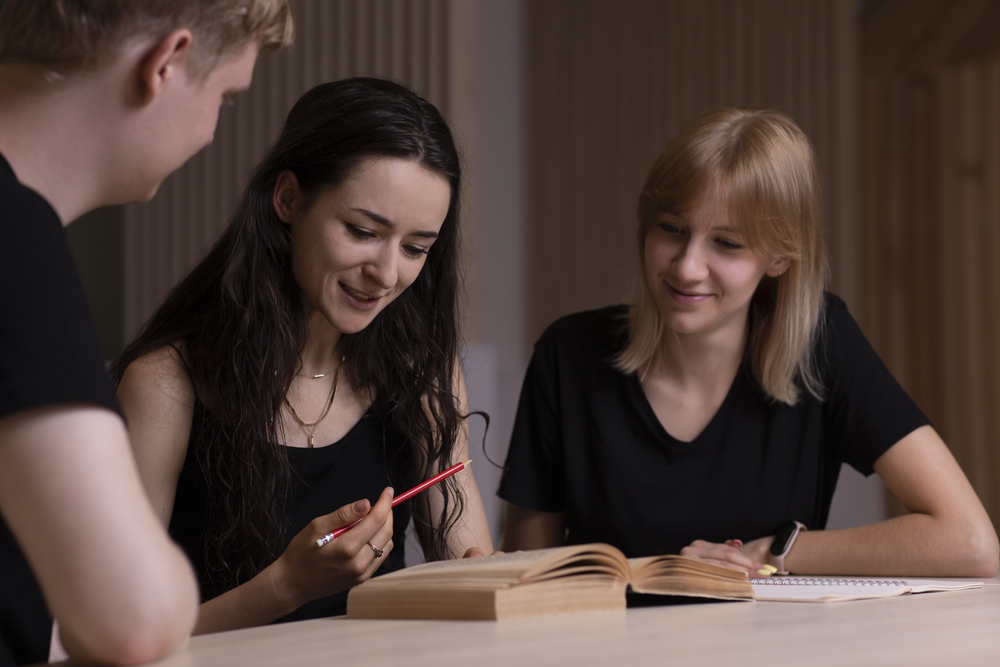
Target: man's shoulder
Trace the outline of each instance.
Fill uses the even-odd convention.
[[[11,252],[17,252],[17,242],[20,238],[49,234],[62,228],[55,211],[44,197],[21,183],[7,160],[0,153],[0,230],[5,242],[0,245]]]
[[[56,403],[94,403],[117,411],[117,405],[104,369],[104,362],[82,284],[63,228],[55,212],[40,195],[20,184],[4,161],[0,167],[0,281],[5,287],[0,293],[0,368],[0,416]]]

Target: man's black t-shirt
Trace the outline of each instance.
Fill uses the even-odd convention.
[[[611,360],[627,342],[627,306],[619,306],[567,316],[553,324],[538,341],[523,387],[499,496],[514,504],[539,511],[566,512],[569,543],[608,542],[630,557],[674,553],[698,538],[719,543],[736,538],[746,541],[773,534],[783,521],[796,519],[813,529],[824,528],[842,461],[867,475],[886,449],[928,421],[888,371],[838,297],[826,295],[824,328],[816,356],[826,395],[822,403],[805,392],[795,407],[769,401],[744,364],[717,414],[691,443],[671,438],[656,417],[635,374],[626,375],[612,367]]]
[[[0,419],[31,408],[64,403],[92,403],[119,411],[106,371],[82,285],[62,227],[55,211],[41,196],[20,184],[6,160],[0,155]],[[35,578],[4,520],[0,515],[0,666],[47,661],[51,622]]]

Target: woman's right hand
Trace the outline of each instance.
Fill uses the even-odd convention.
[[[393,522],[392,507],[393,489],[385,488],[374,506],[364,499],[343,507],[330,514],[316,518],[293,538],[282,555],[269,567],[276,594],[285,602],[297,607],[311,600],[337,593],[367,580],[387,558],[392,549]],[[317,540],[339,528],[350,525],[363,518],[356,526],[322,547],[317,546]],[[372,545],[382,550],[382,557],[377,557]]]

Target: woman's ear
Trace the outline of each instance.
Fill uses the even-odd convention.
[[[291,223],[300,197],[300,191],[296,176],[291,170],[285,169],[278,174],[275,184],[272,200],[273,207],[279,219],[285,223]]]
[[[786,257],[780,257],[773,260],[766,271],[766,275],[773,278],[777,278],[778,277],[787,271],[790,265],[790,259]]]

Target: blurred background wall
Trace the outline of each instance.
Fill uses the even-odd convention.
[[[995,57],[1000,13],[992,0],[292,0],[299,35],[292,50],[259,60],[252,89],[221,115],[216,141],[166,182],[151,203],[96,211],[68,229],[90,295],[107,357],[115,356],[168,290],[218,236],[243,179],[280,129],[285,113],[301,93],[319,82],[357,74],[389,76],[413,88],[437,105],[451,123],[465,156],[466,372],[472,408],[488,411],[493,419],[484,445],[490,458],[502,463],[531,343],[551,320],[570,312],[628,300],[634,274],[634,204],[648,166],[676,132],[700,114],[719,105],[773,106],[794,117],[814,143],[824,177],[824,212],[834,285],[890,367],[943,434],[996,521],[1000,513],[1000,409],[1000,355],[991,344],[1000,332],[1000,142],[1000,64]],[[901,509],[887,502],[881,482],[844,469],[831,514],[831,528],[875,521]],[[493,493],[500,474],[483,453],[483,423],[472,425],[476,472],[497,534],[502,510]]]

